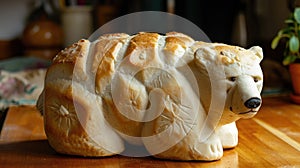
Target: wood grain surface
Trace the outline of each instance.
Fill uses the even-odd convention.
[[[177,168],[218,167],[296,167],[300,167],[300,106],[291,103],[288,97],[278,97],[276,98],[264,98],[262,107],[258,115],[251,119],[243,120],[239,120],[237,124],[239,131],[239,143],[236,148],[224,151],[224,155],[221,160],[212,162],[201,162],[191,161],[183,162],[166,160],[162,160],[150,157],[139,158],[120,156],[120,155],[102,158],[89,158],[65,155],[58,154],[48,144],[43,128],[43,118],[33,106],[16,106],[9,109],[0,137],[0,168],[13,167],[86,167],[125,168],[129,167],[136,168]]]

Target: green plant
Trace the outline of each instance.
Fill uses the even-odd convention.
[[[277,36],[274,37],[271,44],[271,48],[274,49],[278,46],[278,44],[281,39],[285,39],[285,49],[283,55],[283,62],[282,60],[283,65],[288,65],[295,62],[298,58],[300,61],[300,54],[299,50],[300,44],[299,40],[300,34],[300,7],[297,7],[288,19],[284,20],[287,26],[286,27],[279,30]]]

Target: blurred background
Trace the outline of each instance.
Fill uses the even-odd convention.
[[[7,60],[32,57],[48,61],[52,59],[60,50],[82,38],[88,38],[90,34],[104,24],[113,19],[126,14],[139,11],[162,11],[172,13],[183,17],[189,20],[201,28],[208,36],[212,42],[218,42],[230,44],[239,45],[246,48],[255,45],[261,46],[264,50],[265,58],[262,65],[265,76],[265,81],[264,94],[281,94],[290,89],[290,82],[288,73],[281,63],[281,51],[283,48],[279,47],[273,51],[270,46],[271,42],[278,30],[284,26],[284,21],[289,15],[298,2],[295,0],[211,0],[143,0],[10,0],[8,1],[0,1],[0,64],[8,66]],[[13,66],[23,66],[19,64],[13,62]]]

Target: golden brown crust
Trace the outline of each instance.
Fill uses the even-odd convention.
[[[130,41],[125,54],[125,57],[129,56],[130,64],[131,62],[133,66],[142,67],[148,64],[156,57],[155,53],[158,42],[160,35],[156,33],[147,33],[141,32],[143,33],[139,33],[133,37]]]
[[[105,48],[105,52],[104,52],[98,48],[104,48],[102,47],[98,47],[97,51],[96,49],[97,57],[101,57],[97,68],[95,80],[96,89],[96,93],[101,94],[103,94],[104,89],[105,89],[110,82],[115,69],[115,64],[119,51],[123,45],[124,42],[122,41],[125,39],[113,39],[108,41],[104,40],[107,42]],[[101,44],[97,44],[97,46],[99,45]]]
[[[195,42],[194,41],[194,39],[187,35],[182,33],[176,32],[168,32],[167,34],[166,32],[166,37],[174,37],[172,36],[180,38],[185,41],[191,43]]]
[[[128,34],[122,33],[114,33],[112,34],[105,34],[99,37],[98,40],[105,39],[124,39],[130,37]]]
[[[258,54],[253,54],[253,50],[252,52],[251,49],[247,50],[243,48],[236,46],[232,46],[224,44],[220,44],[216,43],[215,45],[215,49],[219,57],[222,62],[223,63],[227,65],[232,64],[237,62],[241,62],[244,64],[249,64],[255,62],[255,60],[261,60],[256,58],[261,58],[262,57]]]
[[[86,60],[89,52],[90,42],[87,40],[82,39],[75,43],[67,48],[66,48],[59,53],[57,55],[53,60],[53,61],[52,65],[48,68],[48,70],[46,74],[46,82],[54,80],[63,78],[65,79],[69,79],[86,80],[87,76],[86,71]]]
[[[61,51],[53,60],[53,63],[75,63],[77,59],[77,58],[82,57],[86,54],[87,50],[87,45],[89,45],[89,41],[87,40],[82,39]]]
[[[108,98],[105,98],[104,102],[105,101],[107,109],[104,114],[107,121],[108,122],[109,122],[114,129],[119,132],[126,135],[136,137],[140,137],[143,124],[144,123],[140,122],[133,121],[125,116],[119,112],[112,99]],[[119,121],[120,122],[115,122],[115,121]]]
[[[89,152],[95,154],[96,150],[92,151],[84,151],[88,141],[88,137],[82,126],[83,126],[79,121],[73,105],[72,90],[70,85],[66,85],[67,81],[63,81],[57,82],[48,83],[45,89],[45,106],[48,108],[45,108],[44,121],[45,119],[45,131],[47,135],[50,145],[57,150],[62,153],[71,154],[79,154],[79,151],[82,151],[86,156]]]
[[[121,140],[116,140],[117,146],[114,148],[104,148],[100,145],[107,145],[97,138],[97,137],[101,132],[106,131],[110,141],[114,142],[114,134],[110,138],[111,132],[101,123],[102,113],[97,110],[97,106],[102,105],[96,98],[89,93],[85,92],[84,88],[73,83],[69,80],[59,79],[59,80],[48,82],[45,88],[45,109],[44,119],[45,125],[45,129],[50,145],[58,152],[67,154],[89,156],[109,156],[123,151],[123,149]],[[100,133],[96,132],[100,130]],[[106,149],[112,149],[110,151]]]
[[[166,43],[164,49],[166,51],[172,53],[168,55],[175,56],[175,52],[178,50],[180,50],[180,48],[185,49],[187,48],[185,47],[187,47],[183,41],[176,37],[167,37],[166,39]]]

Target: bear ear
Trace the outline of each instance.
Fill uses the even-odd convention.
[[[201,46],[200,49],[199,47],[195,53],[195,58],[197,63],[201,65],[205,65],[204,66],[216,61],[217,55],[215,50],[214,47],[206,45],[205,46]]]
[[[249,49],[249,50],[253,52],[259,59],[261,61],[263,58],[263,51],[261,47],[257,46],[254,46]]]

